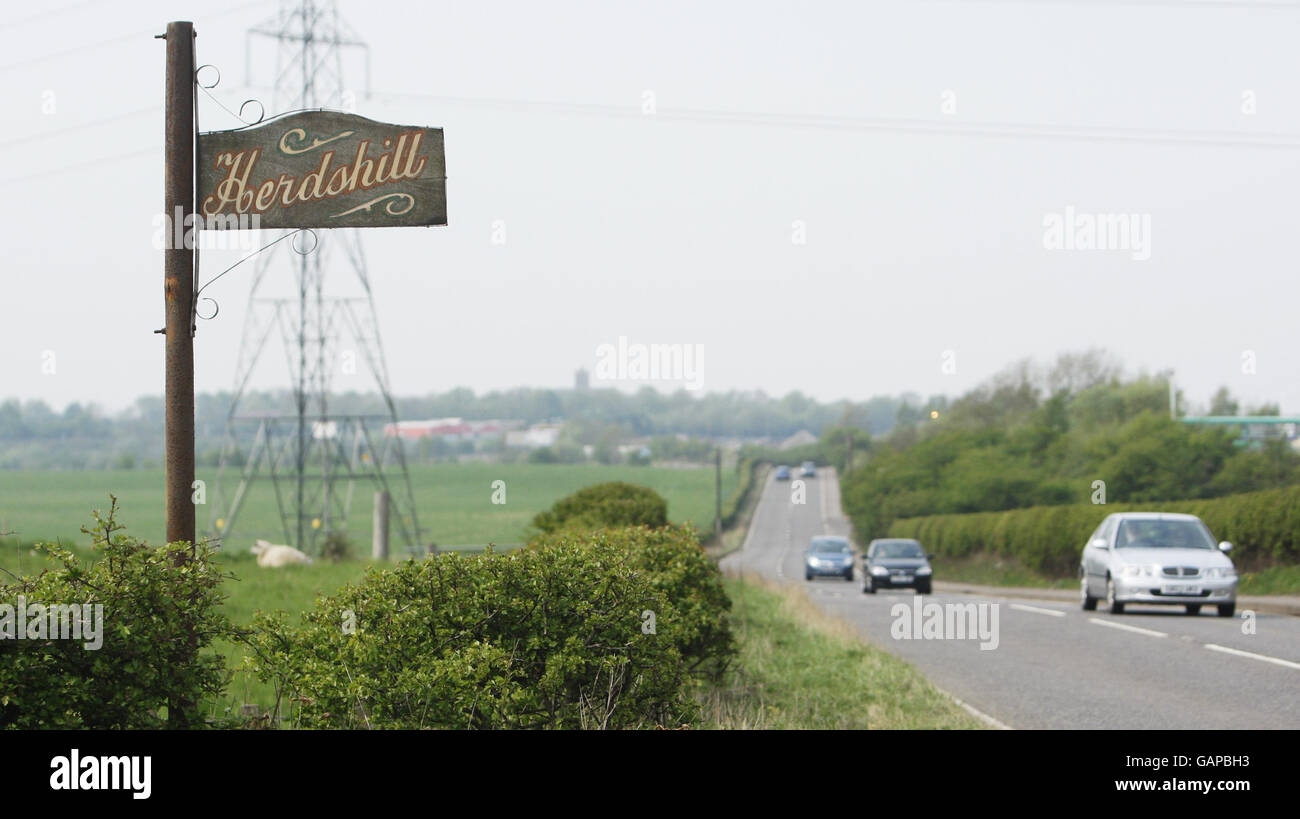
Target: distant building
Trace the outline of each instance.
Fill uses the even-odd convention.
[[[575,373],[575,390],[580,391],[588,390],[590,385],[590,376],[588,371],[584,368],[580,368]]]
[[[384,429],[385,436],[413,440],[440,438],[451,441],[466,440],[476,441],[490,437],[499,437],[522,425],[519,421],[486,420],[468,421],[458,418],[442,418],[437,419],[406,421],[387,424]]]
[[[515,448],[535,449],[554,446],[558,440],[564,424],[552,423],[541,423],[522,430],[514,430],[506,432],[506,446]]]

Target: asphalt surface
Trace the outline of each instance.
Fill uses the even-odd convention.
[[[910,662],[934,683],[996,724],[1018,729],[1293,729],[1300,728],[1300,618],[1263,612],[1254,614],[1254,634],[1245,634],[1242,604],[1233,618],[1219,618],[1212,606],[1188,617],[1181,607],[1128,607],[1123,615],[1111,615],[1102,601],[1097,611],[1083,612],[1077,602],[946,592],[938,585],[922,604],[985,604],[985,624],[991,627],[996,604],[996,646],[977,635],[961,639],[951,630],[944,639],[897,638],[903,617],[916,624],[914,592],[908,588],[863,595],[859,560],[853,583],[837,578],[804,579],[802,552],[814,534],[851,535],[840,507],[838,484],[832,469],[804,481],[804,504],[793,502],[794,482],[768,479],[742,548],[721,561],[725,572],[761,575],[773,581],[806,585],[822,610],[855,624],[864,639]],[[944,580],[941,557],[934,562],[936,582]]]

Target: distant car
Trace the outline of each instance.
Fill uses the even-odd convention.
[[[854,555],[852,546],[847,538],[836,536],[816,536],[811,539],[809,548],[805,552],[805,579],[810,581],[816,576],[841,576],[847,581],[853,581]]]
[[[913,587],[918,594],[930,594],[933,572],[929,562],[934,555],[927,555],[918,541],[911,539],[875,539],[869,544],[864,560],[864,593],[873,594],[880,588]]]
[[[1215,604],[1221,617],[1234,616],[1238,576],[1228,553],[1233,545],[1225,541],[1217,544],[1209,528],[1196,516],[1184,513],[1111,513],[1093,532],[1083,549],[1080,568],[1082,609],[1095,610],[1100,599],[1105,599],[1112,614],[1123,614],[1126,604],[1183,605],[1188,614],[1199,614],[1202,605]]]
[[[801,467],[801,477],[808,478],[816,477],[816,469],[814,461],[805,461]]]
[[[791,479],[791,472],[789,466],[781,465],[776,468],[775,475],[775,480],[782,481]]]

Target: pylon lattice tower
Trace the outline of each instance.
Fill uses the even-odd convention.
[[[302,234],[256,256],[226,429],[208,527],[211,537],[229,538],[255,484],[270,482],[285,539],[309,554],[319,554],[330,535],[347,534],[356,480],[367,479],[390,496],[392,527],[412,553],[421,551],[423,542],[401,438],[387,433],[386,425],[397,421],[360,233],[355,228],[317,231],[317,245],[308,252],[295,252],[311,244]],[[366,47],[339,15],[336,0],[297,0],[280,4],[275,17],[249,31],[249,67],[254,37],[275,39],[277,69],[271,108],[278,113],[315,108],[352,109],[354,97],[344,84],[343,49]],[[247,386],[274,334],[284,345],[292,388],[292,407],[245,412]],[[331,380],[339,372],[354,373],[360,364],[370,368],[384,403],[382,413],[330,413]],[[326,274],[333,260],[350,268],[353,294],[342,297],[326,290]],[[267,297],[269,273],[287,265],[294,268],[296,290],[291,296]],[[228,473],[237,469],[239,481],[234,493],[226,493]],[[343,348],[345,337],[354,347]]]

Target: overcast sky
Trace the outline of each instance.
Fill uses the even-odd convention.
[[[571,385],[576,367],[595,368],[598,346],[617,342],[704,345],[703,389],[800,390],[824,401],[906,391],[959,394],[1014,360],[1104,345],[1135,371],[1174,368],[1179,386],[1200,403],[1222,384],[1248,403],[1280,402],[1284,412],[1300,412],[1297,221],[1300,216],[1300,8],[1245,3],[951,2],[419,2],[339,0],[339,11],[369,45],[372,97],[364,97],[364,60],[354,53],[344,64],[361,113],[378,120],[446,128],[449,226],[366,230],[363,238],[395,392]],[[163,388],[162,253],[153,248],[153,216],[162,210],[163,42],[151,38],[175,18],[195,21],[199,62],[219,66],[223,81],[212,93],[232,110],[252,95],[273,106],[275,43],[248,39],[246,30],[273,16],[276,2],[51,2],[2,6],[0,92],[5,127],[0,138],[0,231],[5,243],[0,337],[0,397],[92,402],[112,411]],[[231,387],[251,277],[248,264],[209,288],[222,310],[196,337],[198,391]],[[1149,246],[1107,250],[1049,249],[1044,224],[1075,214],[1133,214],[1150,222]],[[240,125],[205,96],[199,112],[204,131]],[[253,380],[258,387],[288,385],[277,349]],[[204,282],[241,254],[203,253]],[[335,389],[370,387],[364,371],[335,378]],[[271,271],[268,287],[292,288],[289,265]],[[347,293],[355,274],[341,263],[329,275]]]

